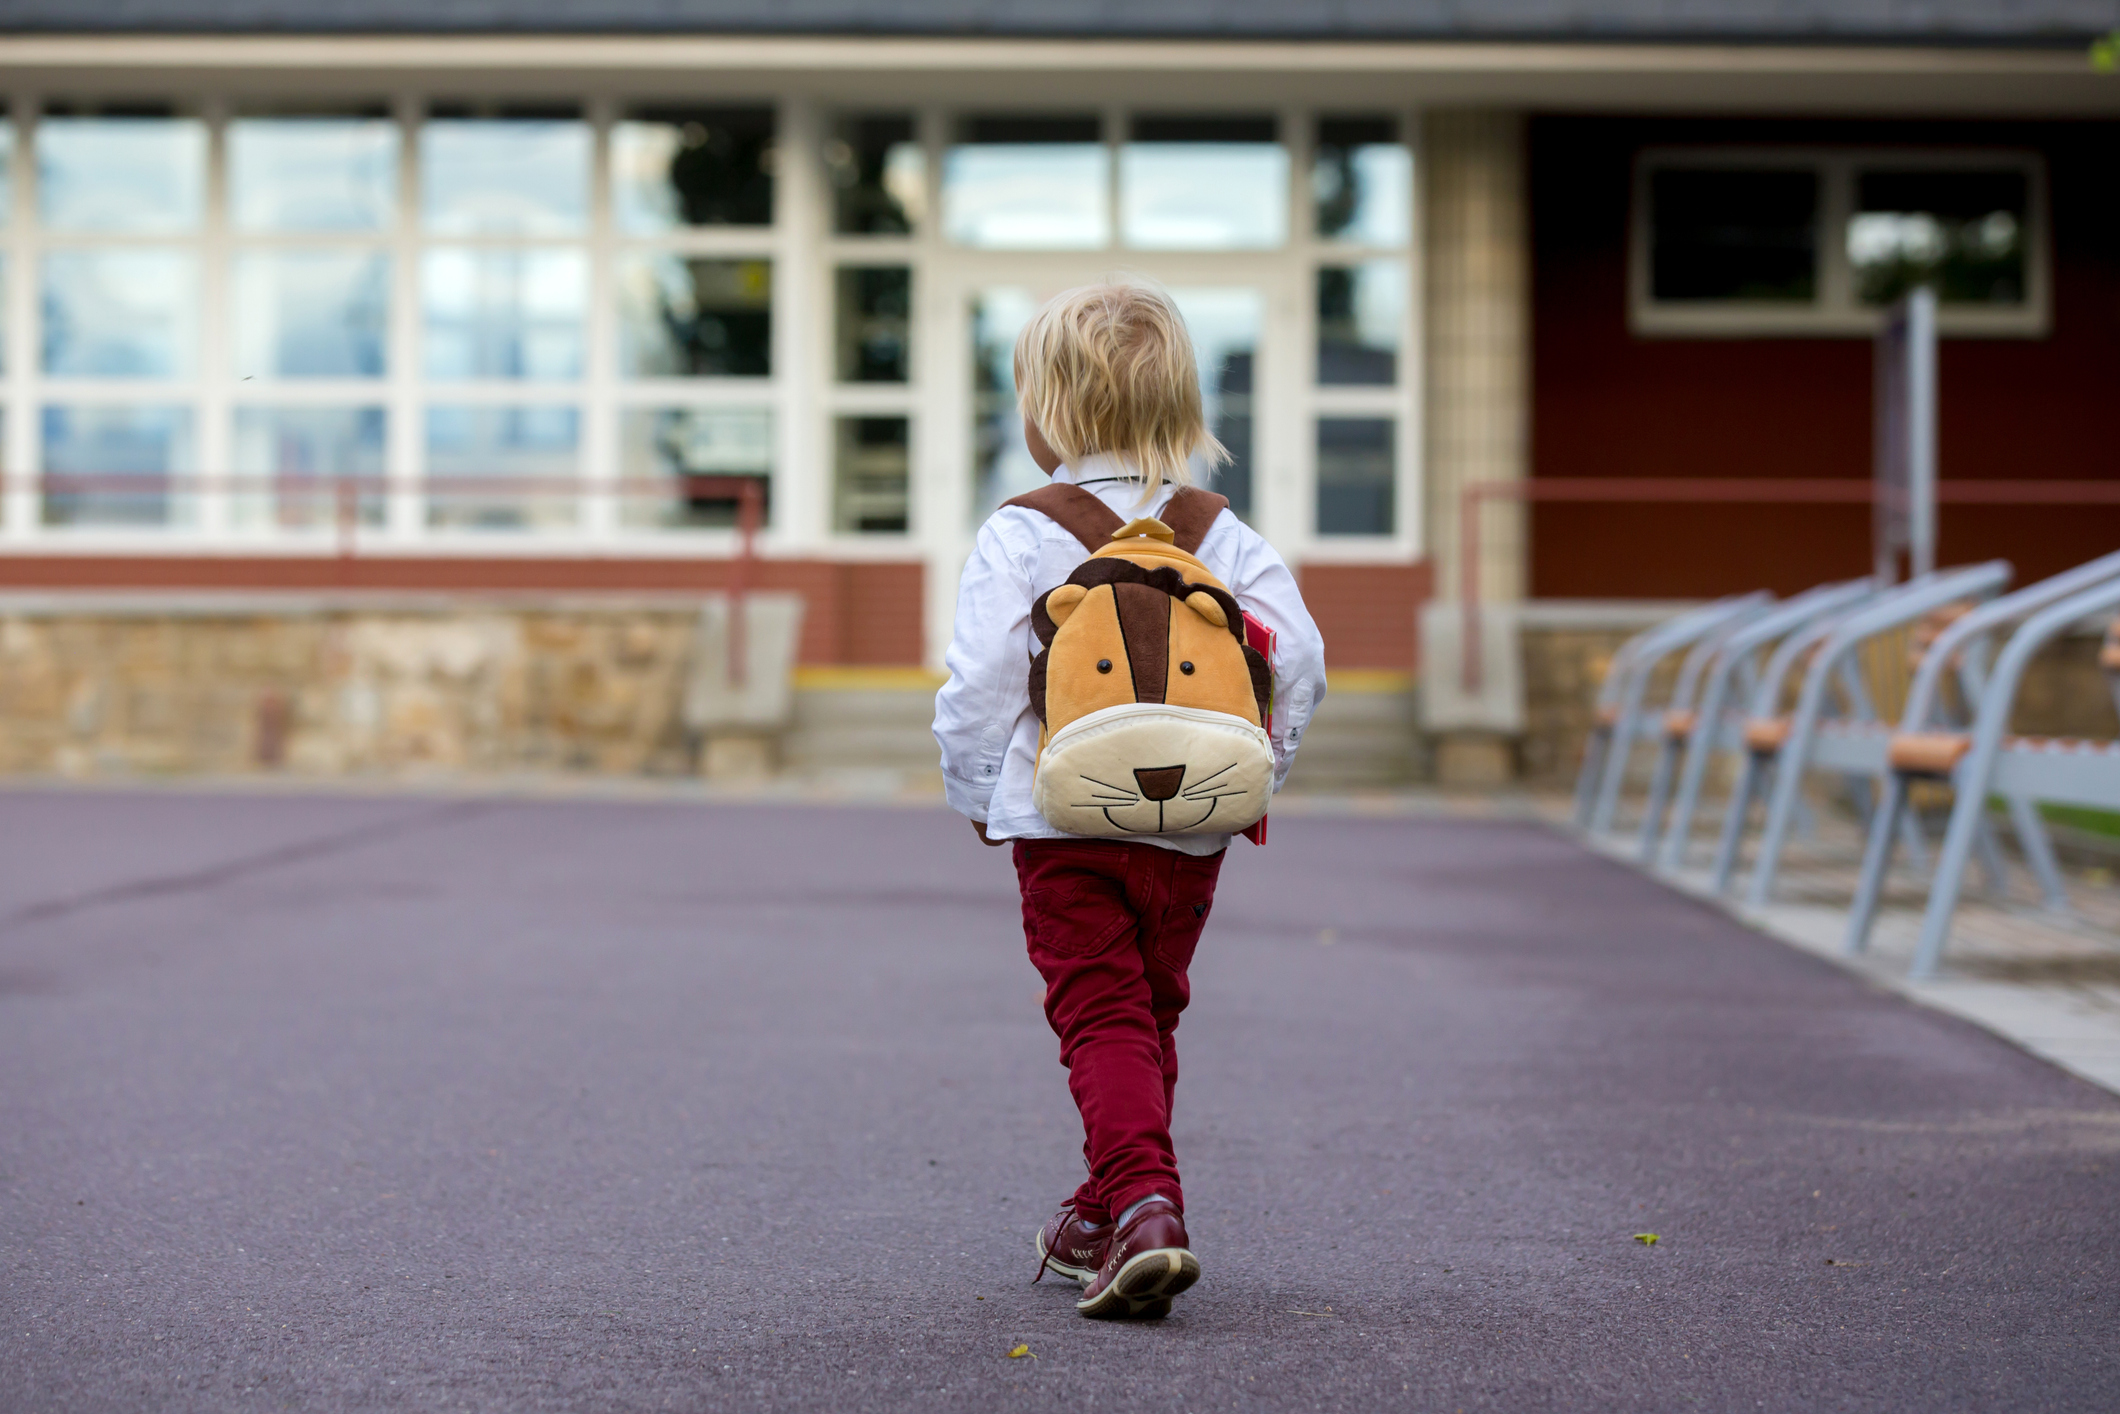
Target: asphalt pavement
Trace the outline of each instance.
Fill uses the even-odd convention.
[[[261,1410],[2114,1410],[2120,1387],[2120,1102],[1963,1023],[1918,1009],[1527,824],[1292,816],[1229,860],[1182,1029],[1176,1135],[1204,1279],[1162,1323],[1084,1322],[1064,1281],[1035,1284],[1031,1234],[1080,1175],[1079,1134],[1022,942],[1009,859],[939,809],[12,789],[0,807],[0,1411]]]

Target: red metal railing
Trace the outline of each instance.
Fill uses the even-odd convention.
[[[1877,492],[1870,479],[1790,478],[1688,478],[1627,477],[1531,479],[1469,483],[1460,490],[1458,542],[1461,610],[1460,681],[1466,695],[1477,694],[1484,679],[1480,630],[1479,549],[1480,510],[1495,500],[1590,503],[1722,504],[1871,504]],[[1947,504],[2029,505],[2120,505],[2120,481],[2085,480],[2028,481],[1986,480],[1942,480],[1937,485],[1938,501]]]
[[[268,496],[277,501],[330,502],[339,558],[350,559],[357,554],[362,501],[406,494],[445,501],[518,497],[529,500],[605,495],[622,499],[735,501],[737,508],[738,551],[730,563],[728,651],[730,682],[741,686],[747,672],[745,599],[754,580],[757,534],[763,522],[762,479],[750,476],[679,475],[655,478],[621,478],[603,481],[567,477],[429,476],[405,485],[374,475],[45,473],[9,481],[9,487],[45,497],[100,495],[143,498],[223,493]]]

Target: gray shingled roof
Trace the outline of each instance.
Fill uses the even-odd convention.
[[[721,33],[1076,36],[1301,39],[1709,40],[1953,44],[2075,44],[2120,27],[2120,0],[0,0],[0,31],[195,32]]]

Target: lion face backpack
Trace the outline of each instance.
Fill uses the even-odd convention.
[[[1232,594],[1194,555],[1227,499],[1195,488],[1180,488],[1166,505],[1162,517],[1124,522],[1090,491],[1060,482],[1006,502],[1043,513],[1076,536],[1092,553],[1066,580],[1033,602],[1031,621],[1040,649],[1029,666],[1030,699],[1042,725],[1032,800],[1054,829],[1085,836],[1168,835],[1245,832],[1259,843],[1275,777],[1269,734],[1271,633],[1242,612]]]

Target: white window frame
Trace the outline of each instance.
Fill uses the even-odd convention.
[[[1855,207],[1858,174],[1866,169],[1923,170],[2020,170],[2027,178],[2025,301],[2011,308],[1939,304],[1938,333],[1954,337],[2045,338],[2051,329],[2051,269],[2046,165],[2040,153],[2021,149],[1668,146],[1641,149],[1633,163],[1627,240],[1629,331],[1643,337],[1874,337],[1886,311],[1858,302],[1845,234]],[[1819,258],[1815,299],[1808,305],[1778,302],[1657,302],[1650,289],[1650,175],[1666,167],[1738,170],[1809,168],[1819,175]]]

